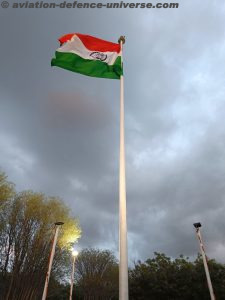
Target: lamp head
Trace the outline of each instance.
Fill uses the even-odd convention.
[[[77,257],[79,253],[77,250],[72,249],[72,255],[73,257]]]
[[[54,224],[59,226],[64,224],[64,222],[54,222],[56,223]]]
[[[200,228],[202,226],[200,222],[196,223],[193,224],[196,229]]]

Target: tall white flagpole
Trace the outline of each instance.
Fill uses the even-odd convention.
[[[44,289],[42,297],[42,300],[45,300],[47,296],[48,285],[49,283],[50,276],[53,260],[55,252],[55,249],[57,241],[59,229],[60,226],[64,224],[63,222],[56,222],[55,225],[55,230],[53,242],[51,251],[49,261],[48,270],[46,276]]]
[[[128,264],[127,241],[127,231],[126,208],[126,188],[125,165],[125,145],[124,122],[124,79],[122,74],[120,80],[120,154],[119,177],[119,253],[120,257],[119,266],[119,300],[129,300],[128,291]],[[118,41],[121,47],[121,62],[123,66],[123,59],[122,55],[123,45],[125,42],[125,37],[121,36]]]
[[[211,300],[215,300],[216,299],[214,293],[212,284],[208,267],[206,254],[204,248],[203,241],[201,235],[200,229],[201,225],[201,223],[195,223],[193,224],[196,229],[196,234],[200,244],[200,248],[203,260],[203,262],[205,270],[207,281],[208,286],[210,294]]]

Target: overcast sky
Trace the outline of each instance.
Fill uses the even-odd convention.
[[[195,256],[199,250],[192,223],[200,221],[203,225],[202,232],[208,255],[225,262],[225,140],[225,5],[220,0],[180,0],[179,9],[24,9],[0,8],[0,161],[0,167],[16,185],[18,191],[26,189],[61,197],[79,219],[83,232],[78,248],[95,247],[112,249],[117,255],[118,247],[119,100],[119,81],[87,77],[61,69],[50,67],[50,61],[58,45],[57,39],[63,34],[77,32],[93,35],[114,42],[122,35],[127,36],[124,48],[126,152],[129,260],[149,258],[155,250],[174,257],[180,254]]]

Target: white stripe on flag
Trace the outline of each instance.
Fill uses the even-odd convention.
[[[85,59],[94,60],[100,60],[108,64],[108,65],[112,65],[114,64],[117,57],[121,55],[121,53],[113,52],[106,52],[92,51],[86,48],[82,42],[77,35],[74,35],[70,41],[68,41],[55,51],[67,53],[73,53]]]

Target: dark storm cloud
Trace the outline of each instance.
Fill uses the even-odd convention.
[[[0,165],[17,185],[18,189],[30,188],[62,197],[80,219],[83,230],[80,246],[104,247],[117,250],[118,207],[119,81],[90,78],[55,68],[50,68],[50,60],[58,46],[57,38],[62,34],[73,31],[92,34],[115,42],[122,33],[127,37],[124,60],[125,74],[126,135],[129,245],[130,261],[134,258],[147,258],[154,251],[161,251],[173,256],[181,253],[192,256],[197,253],[198,247],[192,224],[196,221],[202,221],[209,254],[225,260],[224,253],[225,244],[223,215],[225,211],[224,187],[225,164],[224,143],[225,133],[223,121],[224,109],[224,24],[224,5],[211,1],[180,1],[180,8],[176,10],[39,10],[0,10],[1,49],[0,98],[1,103],[0,120]]]

